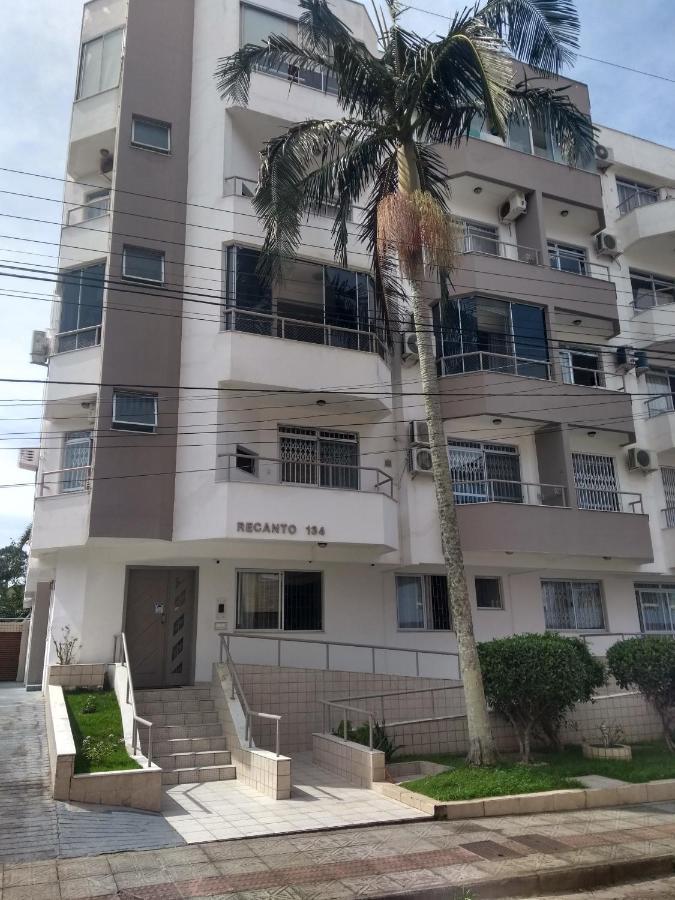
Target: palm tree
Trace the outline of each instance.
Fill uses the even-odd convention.
[[[258,68],[287,73],[292,82],[301,72],[328,73],[335,81],[341,118],[304,120],[268,142],[262,150],[258,189],[252,202],[266,232],[259,272],[265,279],[283,278],[283,264],[300,245],[302,224],[307,214],[335,208],[332,232],[336,261],[347,267],[348,217],[353,204],[366,205],[359,236],[372,254],[383,314],[391,334],[403,326],[402,287],[417,335],[422,389],[428,426],[444,559],[466,703],[470,763],[493,764],[496,758],[478,660],[440,405],[429,308],[423,296],[423,283],[432,270],[452,271],[457,250],[457,227],[450,214],[447,171],[434,145],[457,145],[468,138],[472,120],[485,118],[494,134],[506,138],[509,121],[534,122],[552,133],[565,158],[572,164],[591,150],[594,132],[589,120],[574,106],[563,89],[545,81],[572,60],[580,23],[572,0],[491,0],[453,16],[446,34],[430,41],[403,28],[399,0],[385,0],[390,24],[377,12],[379,52],[373,54],[331,11],[326,0],[300,0],[299,41],[272,34],[263,46],[248,44],[219,62],[215,76],[221,96],[246,106],[252,72]],[[530,67],[526,71],[515,63],[516,58]]]

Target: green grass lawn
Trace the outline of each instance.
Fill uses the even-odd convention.
[[[141,767],[128,754],[123,743],[111,746],[100,761],[92,762],[82,754],[82,743],[87,736],[97,739],[107,740],[111,734],[116,739],[121,739],[123,735],[120,711],[115,693],[111,690],[95,691],[78,689],[64,692],[65,699],[76,748],[75,774],[135,769]],[[96,703],[96,711],[90,714],[82,711],[90,696],[94,696]]]
[[[504,795],[575,788],[583,786],[575,779],[580,776],[596,774],[636,783],[675,777],[675,754],[670,753],[662,742],[632,746],[633,761],[590,760],[584,759],[580,748],[572,747],[558,753],[541,753],[536,755],[534,764],[526,766],[505,758],[498,766],[487,768],[468,767],[462,757],[443,755],[425,756],[421,758],[453,767],[451,771],[405,783],[406,788],[441,801],[465,800]]]

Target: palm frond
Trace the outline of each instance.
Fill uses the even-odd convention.
[[[566,87],[554,88],[529,88],[526,82],[515,87],[511,92],[512,116],[520,121],[529,120],[541,126],[553,135],[564,160],[572,166],[592,156],[597,133],[590,119],[573,104],[566,92]]]
[[[573,0],[489,0],[476,16],[505,41],[514,56],[536,69],[558,74],[565,65],[571,65],[576,57],[574,51],[578,48],[579,20]]]

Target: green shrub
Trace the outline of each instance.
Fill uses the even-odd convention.
[[[632,638],[617,642],[607,651],[607,661],[610,672],[622,689],[638,688],[656,709],[662,721],[666,744],[671,752],[675,752],[675,640],[668,637],[649,636],[642,638]]]
[[[546,735],[551,743],[557,743],[557,733],[566,715],[576,704],[589,701],[595,690],[605,683],[605,670],[603,664],[594,658],[583,641],[554,634],[522,634],[478,644],[478,649],[488,704],[511,723],[517,734],[522,762],[529,762],[532,738],[538,731]]]
[[[373,749],[384,752],[385,756],[385,762],[390,763],[401,746],[395,745],[387,733],[385,723],[380,723],[376,721],[373,726]],[[369,733],[369,726],[367,722],[353,729],[351,722],[348,719],[346,723],[347,728],[346,739],[363,745],[368,746],[370,738]],[[344,719],[332,733],[339,737],[345,738]]]
[[[97,710],[97,704],[96,699],[93,695],[89,695],[86,700],[82,708],[82,713],[87,714],[94,714]]]

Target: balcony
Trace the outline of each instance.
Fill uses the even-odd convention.
[[[597,370],[573,367],[571,374],[573,380],[587,383],[569,383],[551,380],[551,363],[545,360],[479,351],[437,359],[443,419],[450,419],[481,415],[505,418],[513,417],[538,422],[576,425],[632,434],[634,427],[630,394],[602,387],[603,373]]]
[[[454,285],[448,284],[448,296],[466,295],[471,293],[492,295],[497,297],[527,300],[535,296],[537,304],[567,311],[584,316],[596,316],[604,319],[618,320],[616,288],[604,266],[587,261],[583,271],[580,265],[575,268],[565,260],[549,259],[546,265],[541,265],[541,254],[534,248],[468,235],[463,256],[453,277]]]
[[[174,529],[174,540],[225,540],[230,554],[259,557],[291,552],[291,544],[303,553],[315,552],[310,547],[317,548],[323,559],[340,558],[352,551],[367,559],[398,549],[398,520],[391,476],[378,468],[286,460],[230,453],[218,455],[215,486],[211,478],[196,478],[193,486],[183,485],[190,499],[176,506],[177,514]]]
[[[645,427],[646,440],[650,449],[659,453],[675,448],[675,396],[669,392],[651,397],[644,402],[646,416]]]
[[[67,170],[70,176],[76,180],[85,178],[92,173],[99,171],[101,150],[105,149],[112,153],[115,148],[115,137],[119,112],[120,88],[116,87],[82,99],[75,102],[73,109]]]
[[[37,484],[34,520],[31,543],[31,550],[35,553],[66,547],[81,546],[87,542],[89,529],[89,521],[91,474],[91,465],[79,467],[42,472]]]
[[[675,189],[667,188],[656,190],[637,190],[618,205],[617,212],[619,217],[614,226],[621,248],[625,251],[644,241],[662,238],[670,244],[675,233]],[[668,245],[667,250],[671,252],[672,248]]]

